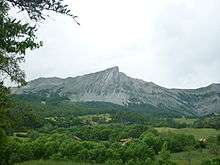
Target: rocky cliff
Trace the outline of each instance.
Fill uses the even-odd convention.
[[[220,84],[213,84],[207,87],[196,89],[168,89],[157,85],[151,82],[146,82],[142,80],[131,78],[119,71],[119,67],[114,67],[102,71],[81,76],[70,78],[63,79],[57,78],[40,78],[29,82],[25,87],[12,89],[13,94],[27,94],[44,95],[48,97],[55,94],[59,96],[63,96],[68,97],[71,101],[76,102],[98,101],[103,102],[110,102],[115,104],[124,105],[136,104],[137,105],[144,104],[148,104],[163,110],[181,111],[185,113],[194,113],[201,115],[212,113],[220,113]]]

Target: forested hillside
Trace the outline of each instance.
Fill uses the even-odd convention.
[[[99,103],[95,102],[81,103],[72,103],[65,98],[61,99],[53,99],[42,102],[40,98],[32,97],[28,97],[20,95],[11,97],[15,105],[9,110],[7,115],[8,121],[6,132],[9,136],[3,150],[1,150],[1,161],[7,164],[17,163],[25,161],[42,159],[59,161],[102,164],[130,164],[181,164],[181,162],[199,162],[199,164],[209,162],[213,164],[219,163],[219,147],[220,141],[219,120],[219,116],[212,115],[200,118],[195,117],[185,118],[175,118],[168,115],[163,116],[159,114],[155,115],[145,111],[135,111],[131,109],[126,109],[122,106],[108,103]],[[188,153],[195,153],[188,158],[183,158],[177,155],[183,155]],[[204,157],[195,156],[203,154],[210,156]],[[171,130],[167,131],[168,127]]]

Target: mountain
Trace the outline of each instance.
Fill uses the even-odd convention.
[[[124,106],[145,105],[149,105],[159,111],[172,111],[180,113],[184,115],[204,115],[212,113],[220,114],[220,84],[213,84],[204,88],[192,89],[168,89],[157,85],[151,82],[146,82],[142,80],[132,78],[119,71],[119,67],[113,67],[99,72],[83,75],[84,76],[71,77],[64,79],[54,77],[52,78],[39,78],[28,83],[25,87],[12,89],[12,94],[22,95],[34,95],[49,98],[53,96],[64,97],[68,98],[74,102],[88,102],[92,101],[99,102],[108,102]]]

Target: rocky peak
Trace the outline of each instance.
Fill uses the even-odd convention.
[[[116,66],[102,71],[81,76],[70,78],[65,79],[53,78],[41,78],[32,81],[28,83],[28,85],[19,89],[13,89],[12,93],[17,94],[27,94],[32,93],[39,95],[43,92],[47,92],[48,97],[51,94],[55,94],[68,97],[71,101],[76,102],[98,101],[105,102],[109,102],[122,105],[135,104],[148,104],[155,107],[165,109],[173,110],[182,112],[183,110],[187,113],[191,111],[199,114],[212,113],[219,113],[220,111],[219,106],[220,108],[220,84],[213,84],[207,87],[196,89],[187,90],[183,89],[169,89],[161,87],[151,82],[146,82],[142,80],[132,78],[121,72],[119,72],[119,68]]]
[[[119,72],[119,67],[118,66],[114,66],[114,67],[106,69],[105,71],[116,72],[116,73]]]
[[[214,83],[215,84],[211,84],[210,87],[209,85],[210,91],[218,93],[220,93],[220,84]]]
[[[119,69],[116,65],[115,67],[110,68],[103,71],[104,76],[106,81],[114,81],[115,82],[119,80]]]

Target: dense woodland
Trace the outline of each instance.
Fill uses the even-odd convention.
[[[39,99],[23,96],[15,96],[11,97],[14,103],[13,107],[7,110],[7,128],[5,128],[8,138],[1,151],[1,160],[2,164],[11,164],[31,160],[49,159],[59,161],[65,161],[82,162],[102,164],[179,164],[172,159],[172,155],[178,153],[188,153],[192,152],[205,153],[210,155],[210,159],[201,160],[201,164],[210,164],[217,165],[220,161],[219,156],[220,150],[220,131],[216,130],[215,136],[206,136],[199,138],[190,134],[180,133],[173,131],[159,131],[154,128],[160,128],[167,127],[179,130],[184,128],[191,129],[195,128],[203,129],[208,128],[219,129],[220,116],[212,115],[203,117],[177,118],[161,117],[159,113],[158,116],[152,115],[143,111],[139,111],[135,112],[131,109],[120,109],[120,106],[107,103],[99,103],[95,102],[85,103],[73,103],[61,98],[48,100],[43,102]],[[184,159],[188,162],[192,160]]]

